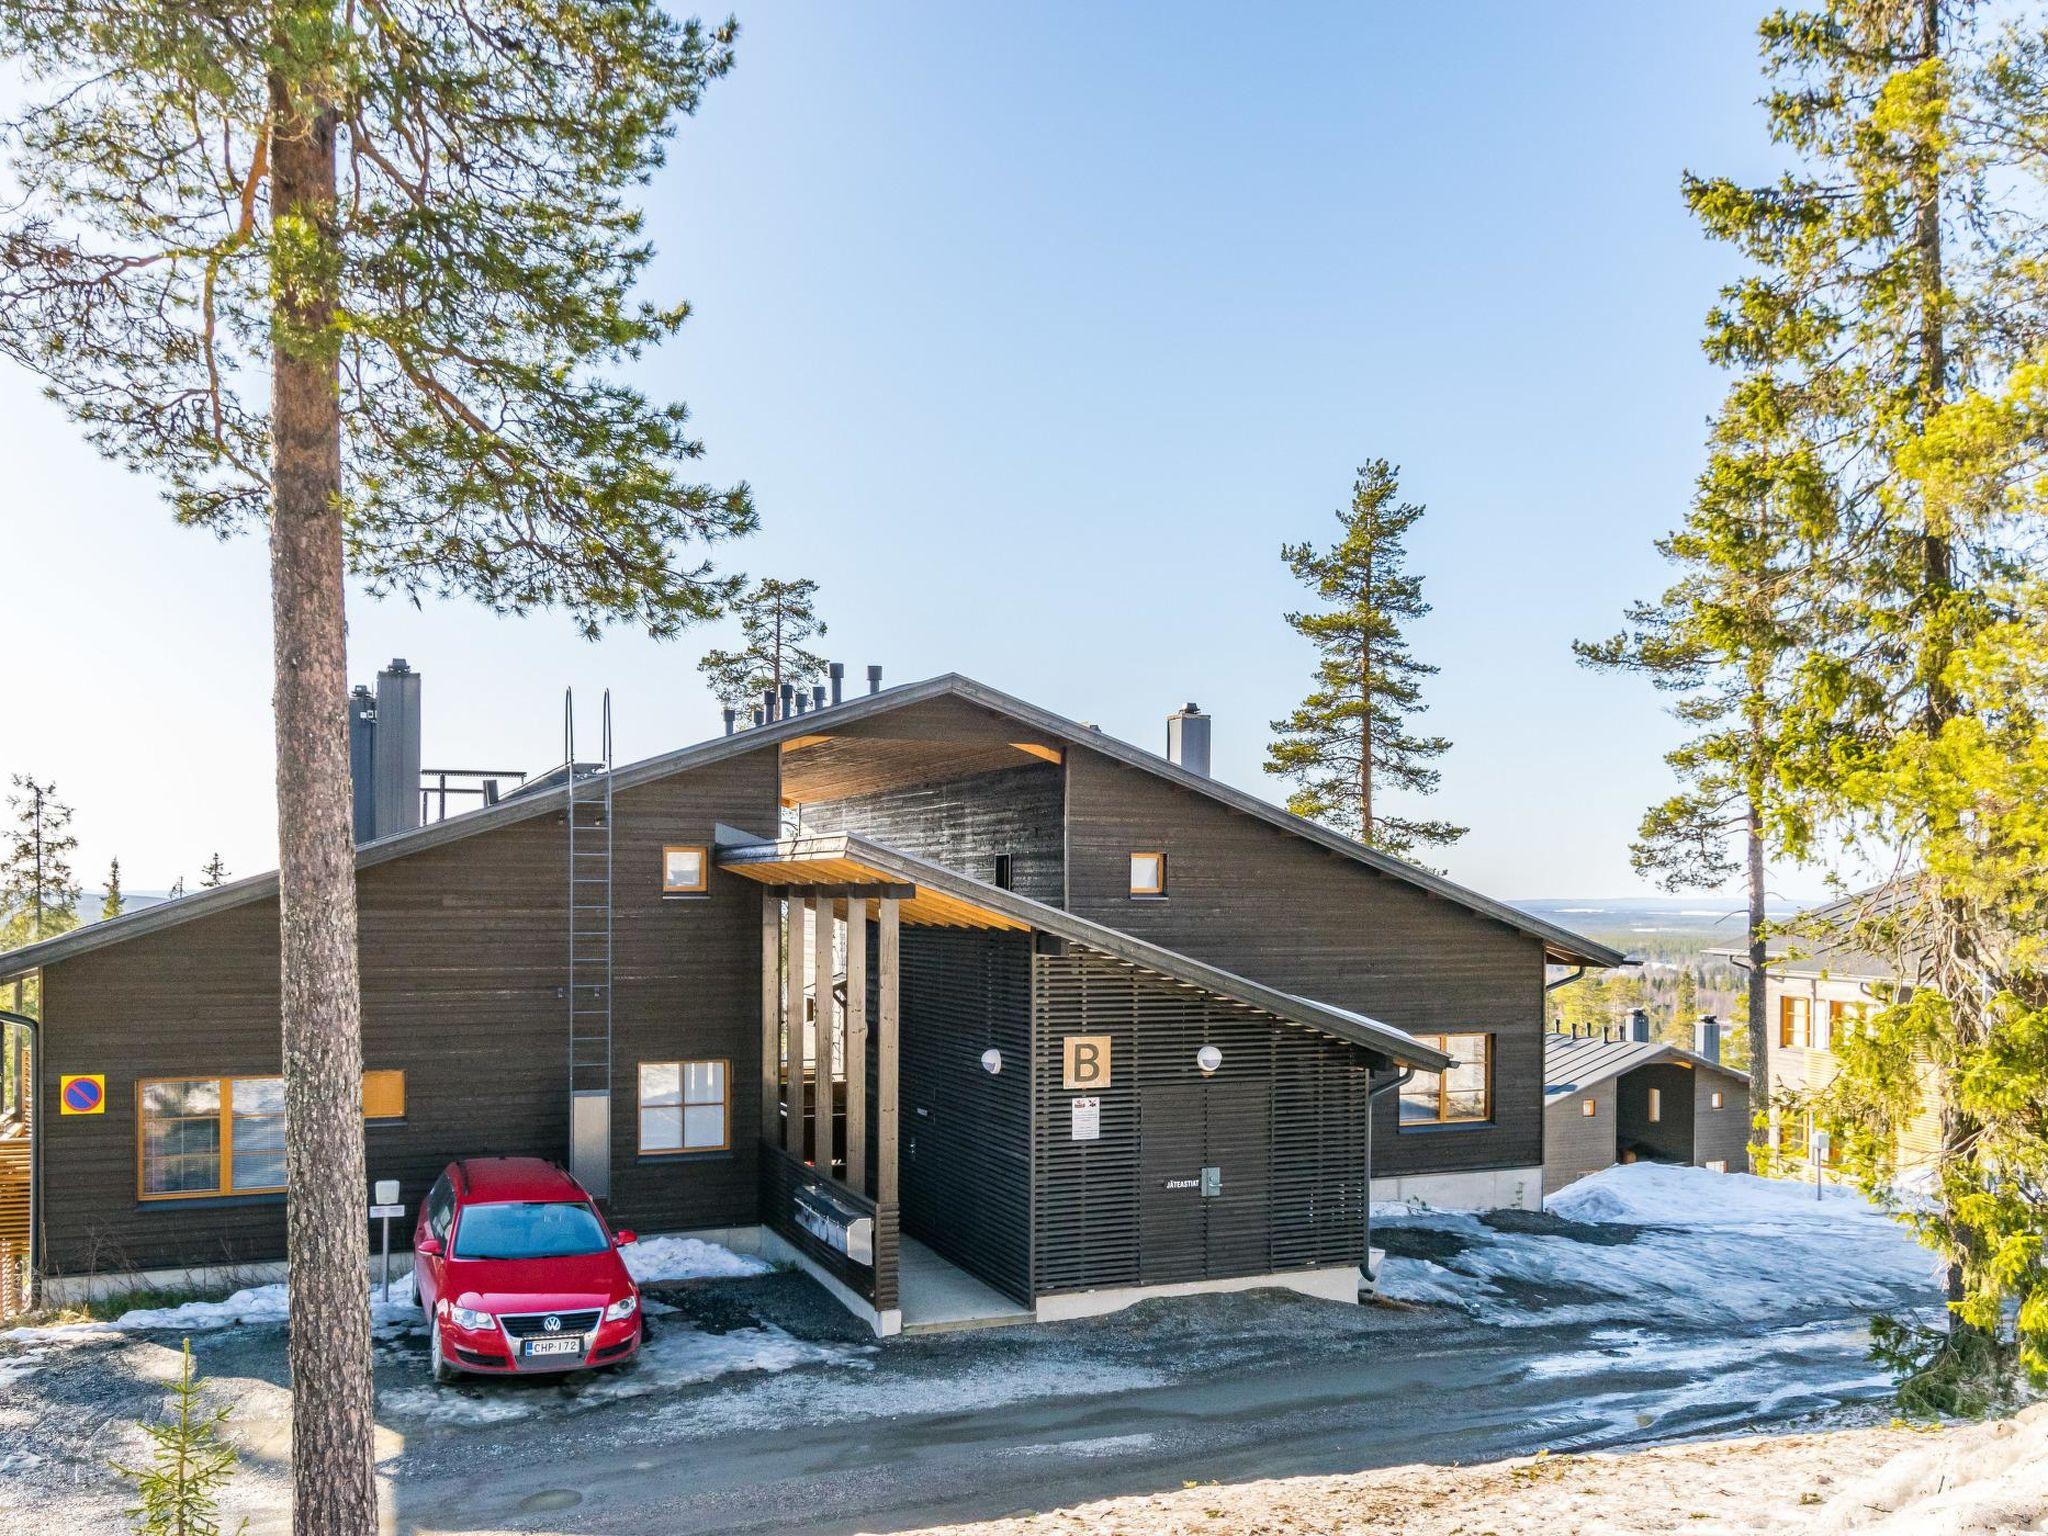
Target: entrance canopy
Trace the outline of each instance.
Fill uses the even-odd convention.
[[[720,869],[785,891],[865,902],[886,897],[896,901],[903,925],[1045,933],[1116,957],[1190,987],[1205,990],[1384,1055],[1390,1062],[1434,1073],[1450,1066],[1450,1057],[1399,1029],[1353,1011],[1277,989],[1058,908],[972,878],[850,832],[764,840],[721,827],[716,856]]]

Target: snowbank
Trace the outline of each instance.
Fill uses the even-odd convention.
[[[1872,1473],[1850,1484],[1803,1528],[1818,1536],[1855,1532],[1878,1536],[1975,1536],[2048,1530],[2048,1405],[2034,1407],[2009,1420],[1973,1425],[1929,1438],[1925,1445],[1903,1452]],[[1796,1516],[1787,1520],[1799,1529]]]
[[[1417,1229],[1430,1236],[1431,1257],[1387,1256],[1379,1273],[1380,1292],[1404,1301],[1457,1304],[1484,1321],[1505,1326],[1680,1319],[1693,1324],[1735,1325],[1768,1322],[1809,1312],[1819,1304],[1868,1310],[1937,1304],[1937,1261],[1901,1224],[1851,1191],[1833,1190],[1817,1201],[1810,1186],[1666,1165],[1634,1164],[1609,1169],[1569,1187],[1546,1204],[1550,1215],[1610,1230],[1597,1242],[1576,1234],[1500,1231],[1470,1213],[1405,1208],[1375,1217],[1383,1232]]]
[[[622,1250],[630,1275],[639,1283],[707,1278],[736,1278],[768,1273],[773,1266],[756,1257],[739,1255],[719,1245],[694,1238],[680,1237],[644,1237]]]

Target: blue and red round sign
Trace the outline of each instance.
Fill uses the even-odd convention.
[[[60,1081],[60,1097],[62,1114],[95,1114],[103,1112],[105,1087],[103,1075],[66,1075]]]

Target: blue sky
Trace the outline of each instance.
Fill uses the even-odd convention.
[[[1294,7],[1279,15],[1213,7],[779,5],[743,13],[740,63],[682,131],[649,196],[657,294],[696,306],[682,340],[639,370],[643,384],[691,403],[713,478],[754,484],[764,530],[725,558],[749,572],[819,578],[832,655],[885,665],[891,682],[959,670],[1156,749],[1169,711],[1192,698],[1214,714],[1220,776],[1279,799],[1259,765],[1272,721],[1300,696],[1312,658],[1280,620],[1297,595],[1277,556],[1283,539],[1327,539],[1357,463],[1385,455],[1429,512],[1410,542],[1435,610],[1412,637],[1440,673],[1426,723],[1455,741],[1432,811],[1473,827],[1441,860],[1454,876],[1506,898],[1640,891],[1625,849],[1640,807],[1663,793],[1673,728],[1647,686],[1578,669],[1569,641],[1610,631],[1625,603],[1665,584],[1651,541],[1682,515],[1721,380],[1698,353],[1701,317],[1733,263],[1694,232],[1677,195],[1682,168],[1764,175],[1775,162],[1758,120],[1753,3]],[[148,484],[101,463],[25,377],[0,374],[0,448],[13,484],[0,509],[0,564],[17,641],[0,770],[55,778],[76,809],[88,877],[119,852],[134,888],[159,888],[219,850],[238,874],[273,862],[265,551],[177,529]],[[560,688],[614,689],[621,756],[646,755],[718,729],[692,663],[719,630],[660,645],[627,633],[588,645],[554,614],[507,622],[455,603],[422,610],[352,598],[351,655],[359,679],[396,653],[423,670],[428,763],[538,766],[559,757]]]

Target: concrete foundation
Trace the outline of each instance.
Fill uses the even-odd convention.
[[[1538,1166],[1508,1169],[1425,1174],[1372,1179],[1370,1199],[1375,1203],[1416,1203],[1440,1209],[1478,1211],[1501,1209],[1541,1210],[1544,1196],[1543,1168]]]
[[[1035,1317],[1040,1323],[1108,1314],[1152,1298],[1236,1292],[1257,1289],[1282,1288],[1322,1299],[1355,1303],[1359,1300],[1360,1272],[1356,1266],[1337,1266],[1319,1269],[1163,1285],[1125,1287],[1039,1297]]]

